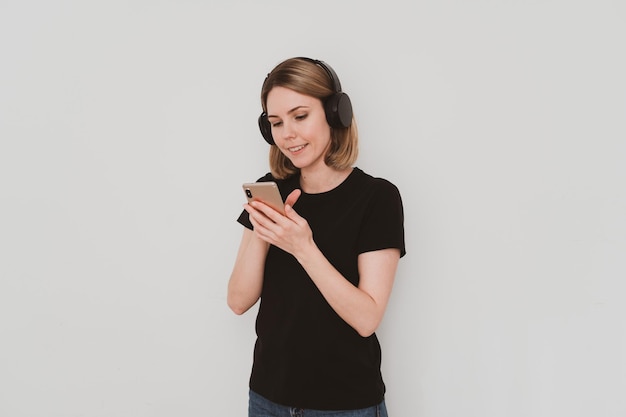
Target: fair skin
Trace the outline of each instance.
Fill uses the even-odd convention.
[[[245,228],[228,286],[228,305],[237,314],[243,314],[256,303],[261,294],[265,259],[270,243],[293,255],[300,263],[326,300],[339,316],[364,337],[372,335],[382,320],[391,292],[400,254],[399,249],[386,249],[363,253],[358,256],[359,284],[357,288],[344,278],[326,258],[317,246],[308,223],[292,208],[302,193],[296,189],[286,199],[284,216],[261,202],[243,205],[255,230]],[[353,169],[337,170],[326,165],[323,159],[330,143],[330,128],[326,121],[323,106],[319,99],[301,94],[283,87],[274,87],[267,96],[268,119],[272,126],[272,134],[279,149],[300,169],[302,190],[307,193],[319,193],[333,189],[346,179]]]

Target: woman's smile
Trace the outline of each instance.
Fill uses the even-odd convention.
[[[292,147],[287,148],[290,153],[294,154],[298,154],[308,145],[304,144],[302,145],[300,145]]]

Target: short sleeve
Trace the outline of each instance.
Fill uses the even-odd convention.
[[[405,246],[404,227],[404,211],[401,196],[396,186],[389,182],[383,179],[376,179],[372,195],[369,201],[367,209],[359,235],[357,249],[359,253],[392,248],[396,248],[400,250],[401,257],[406,254]]]
[[[242,210],[242,211],[237,219],[237,222],[241,224],[245,227],[251,230],[253,229],[253,227],[250,221],[248,212],[244,210]]]

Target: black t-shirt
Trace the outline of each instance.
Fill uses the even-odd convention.
[[[359,409],[378,404],[383,400],[385,389],[380,370],[381,354],[379,342],[375,334],[365,339],[335,313],[301,266],[293,256],[271,245],[266,259],[264,281],[256,324],[257,338],[250,384],[252,390],[274,402],[294,407],[325,410]],[[314,241],[333,266],[356,287],[359,282],[357,259],[360,253],[389,248],[399,248],[402,257],[405,253],[402,201],[398,189],[386,180],[372,177],[356,167],[344,182],[331,191],[318,194],[302,194],[293,209],[307,221],[312,230]],[[298,175],[282,180],[276,180],[269,173],[258,181],[276,181],[284,199],[293,189],[300,188]],[[253,228],[245,210],[237,220],[249,229]]]

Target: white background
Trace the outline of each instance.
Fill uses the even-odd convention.
[[[626,407],[626,3],[606,0],[502,1],[244,1],[0,1],[0,415],[4,417],[94,417],[245,416],[256,308],[239,318],[225,306],[226,286],[242,230],[235,221],[245,200],[240,185],[267,173],[267,147],[257,129],[260,87],[267,72],[285,58],[302,55],[324,60],[336,70],[353,103],[361,135],[360,168],[394,182],[402,192],[406,214],[407,257],[402,258],[390,306],[379,332],[391,416],[470,417],[625,416]]]

